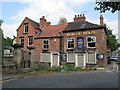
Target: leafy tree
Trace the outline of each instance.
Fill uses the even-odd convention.
[[[13,39],[9,37],[5,37],[7,38],[4,38],[3,43],[4,48],[6,46],[12,46],[13,42]]]
[[[63,24],[67,23],[67,19],[65,17],[61,17],[58,23],[59,24]]]
[[[106,30],[107,34],[107,48],[110,48],[112,52],[113,51],[114,51],[118,49],[119,46],[120,48],[120,43],[119,43],[117,38],[116,40],[116,34],[115,36],[112,32],[113,30],[108,28],[107,26]]]
[[[113,0],[108,1],[104,0],[98,0],[96,3],[98,6],[95,7],[95,10],[99,10],[101,13],[105,13],[105,11],[111,11],[113,13],[117,11],[118,10],[120,10],[120,1],[116,1],[116,2]]]

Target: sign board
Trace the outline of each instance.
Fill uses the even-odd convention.
[[[77,49],[85,48],[84,47],[84,38],[82,37],[78,37],[77,40]]]
[[[97,59],[100,60],[104,59],[104,54],[97,54]]]
[[[109,53],[111,50],[109,49],[105,50]]]

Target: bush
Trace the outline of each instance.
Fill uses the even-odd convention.
[[[41,64],[37,65],[37,66],[32,68],[32,71],[47,71],[49,67],[49,65],[47,64]]]
[[[58,72],[62,69],[59,67],[51,67],[47,70],[51,72],[51,71],[55,71]]]
[[[69,71],[75,71],[76,68],[74,64],[66,64],[64,65],[65,69],[67,69]]]

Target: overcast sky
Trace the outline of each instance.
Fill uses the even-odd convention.
[[[64,17],[69,21],[67,22],[72,22],[75,15],[80,14],[85,14],[87,22],[88,21],[94,23],[99,24],[99,17],[101,13],[99,11],[95,11],[94,9],[96,5],[94,0],[92,0],[90,3],[89,0],[2,0],[2,2],[0,2],[0,12],[2,13],[0,17],[0,19],[3,19],[4,23],[3,22],[2,28],[4,32],[4,36],[7,37],[7,36],[10,37],[16,36],[16,30],[24,19],[26,17],[27,17],[36,21],[37,22],[39,22],[39,20],[42,16],[46,16],[47,21],[49,21],[54,25],[58,23],[60,17]],[[104,23],[106,23],[109,28],[113,29],[113,33],[116,35],[118,35],[118,12],[115,12],[114,14],[110,12],[105,12],[107,13],[102,13],[102,14],[104,18]]]

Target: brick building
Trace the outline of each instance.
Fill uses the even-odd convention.
[[[35,55],[34,62],[43,63],[47,63],[51,66],[59,66],[63,62],[67,63],[71,63],[75,64],[76,67],[84,67],[88,64],[94,65],[99,64],[103,66],[105,66],[107,62],[106,55],[106,33],[105,28],[103,22],[103,18],[101,14],[100,19],[100,25],[94,24],[87,21],[86,22],[86,18],[83,13],[83,15],[75,15],[74,20],[75,21],[64,24],[56,25],[51,25],[51,23],[46,20],[44,16],[41,18],[40,19],[40,23],[38,23],[26,17],[21,24],[17,30],[17,42],[18,44],[22,44],[23,46],[22,50],[24,50],[24,52],[29,52],[30,47],[35,47]]]

